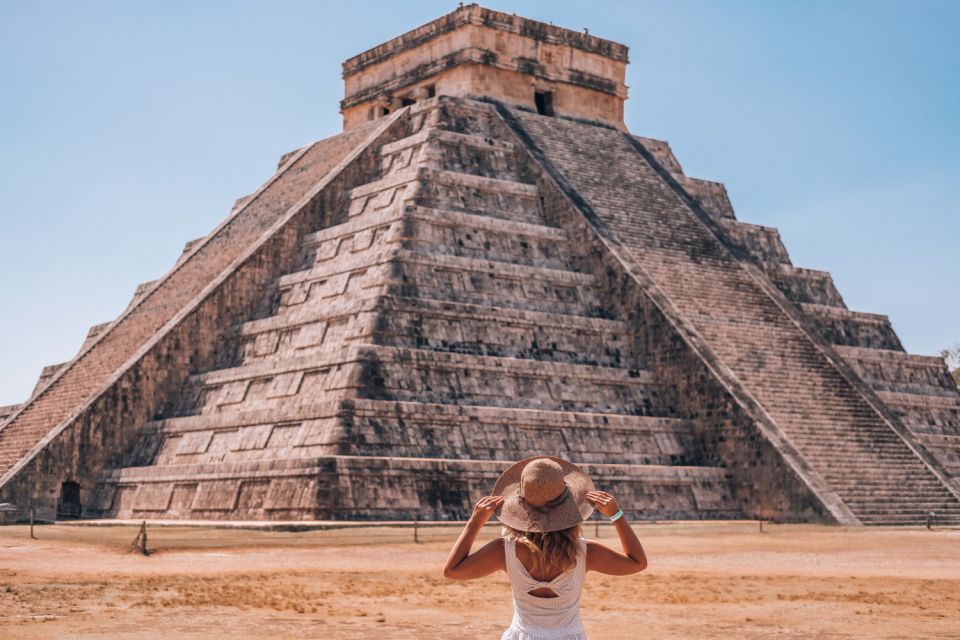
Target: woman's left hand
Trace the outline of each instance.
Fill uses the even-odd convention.
[[[487,496],[480,499],[475,506],[472,514],[470,520],[484,525],[493,515],[498,508],[504,503],[504,496]]]

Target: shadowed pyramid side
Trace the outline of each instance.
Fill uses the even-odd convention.
[[[876,402],[869,389],[822,338],[832,336],[829,323],[808,326],[801,313],[774,285],[776,275],[796,269],[782,262],[785,252],[773,242],[756,242],[757,248],[772,252],[774,279],[737,257],[739,247],[725,236],[721,225],[737,228],[715,198],[706,200],[701,218],[681,185],[669,183],[669,171],[635,139],[611,128],[505,110],[501,112],[524,137],[592,224],[593,230],[617,242],[628,265],[647,280],[647,290],[661,297],[660,307],[686,328],[686,341],[699,343],[700,354],[743,406],[749,408],[793,469],[839,521],[922,523],[928,510],[935,509],[940,519],[960,521],[960,503],[942,466]],[[792,285],[794,291],[818,292],[825,299],[842,304],[831,283],[821,276],[815,285]],[[875,331],[879,347],[889,350],[901,348],[888,324]],[[857,315],[838,306],[835,314],[857,321]]]

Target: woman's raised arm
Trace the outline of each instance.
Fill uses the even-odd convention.
[[[505,570],[505,559],[502,539],[496,539],[489,542],[471,556],[470,551],[473,544],[482,528],[503,502],[504,498],[500,496],[488,496],[481,499],[475,507],[471,516],[450,552],[444,568],[444,576],[449,579],[460,580],[477,579],[491,574],[498,570]]]
[[[610,575],[627,575],[643,571],[647,566],[647,558],[640,542],[625,516],[621,516],[613,523],[625,553],[617,552],[596,541],[588,541],[586,569]],[[604,492],[595,491],[587,493],[586,498],[605,517],[610,518],[619,512],[620,508],[613,496]]]

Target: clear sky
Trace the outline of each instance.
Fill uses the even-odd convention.
[[[138,283],[159,277],[171,267],[186,240],[205,235],[227,214],[235,198],[255,190],[272,173],[280,154],[339,131],[340,64],[344,59],[454,9],[456,2],[376,2],[157,0],[0,2],[0,405],[26,399],[42,366],[71,359],[90,325],[114,319],[124,308]],[[688,175],[725,182],[740,219],[779,228],[796,265],[830,270],[851,309],[887,313],[909,351],[930,354],[960,341],[960,288],[957,284],[960,183],[960,1],[804,1],[494,1],[486,6],[613,39],[630,46],[628,125],[634,133],[669,140]]]

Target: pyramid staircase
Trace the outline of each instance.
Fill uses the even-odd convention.
[[[714,363],[713,372],[745,406],[756,405],[755,418],[766,425],[769,437],[783,439],[783,451],[841,522],[920,524],[933,512],[938,522],[960,523],[960,485],[957,481],[958,392],[941,359],[905,354],[886,317],[847,311],[828,274],[793,267],[775,230],[739,223],[717,185],[685,177],[665,143],[635,138],[614,129],[503,109],[518,134],[527,137],[542,163],[566,188],[601,233],[608,234],[628,267],[647,279],[649,295],[660,300],[661,309],[699,348],[702,359]],[[911,414],[909,406],[925,407]],[[937,418],[923,422],[933,412]]]

